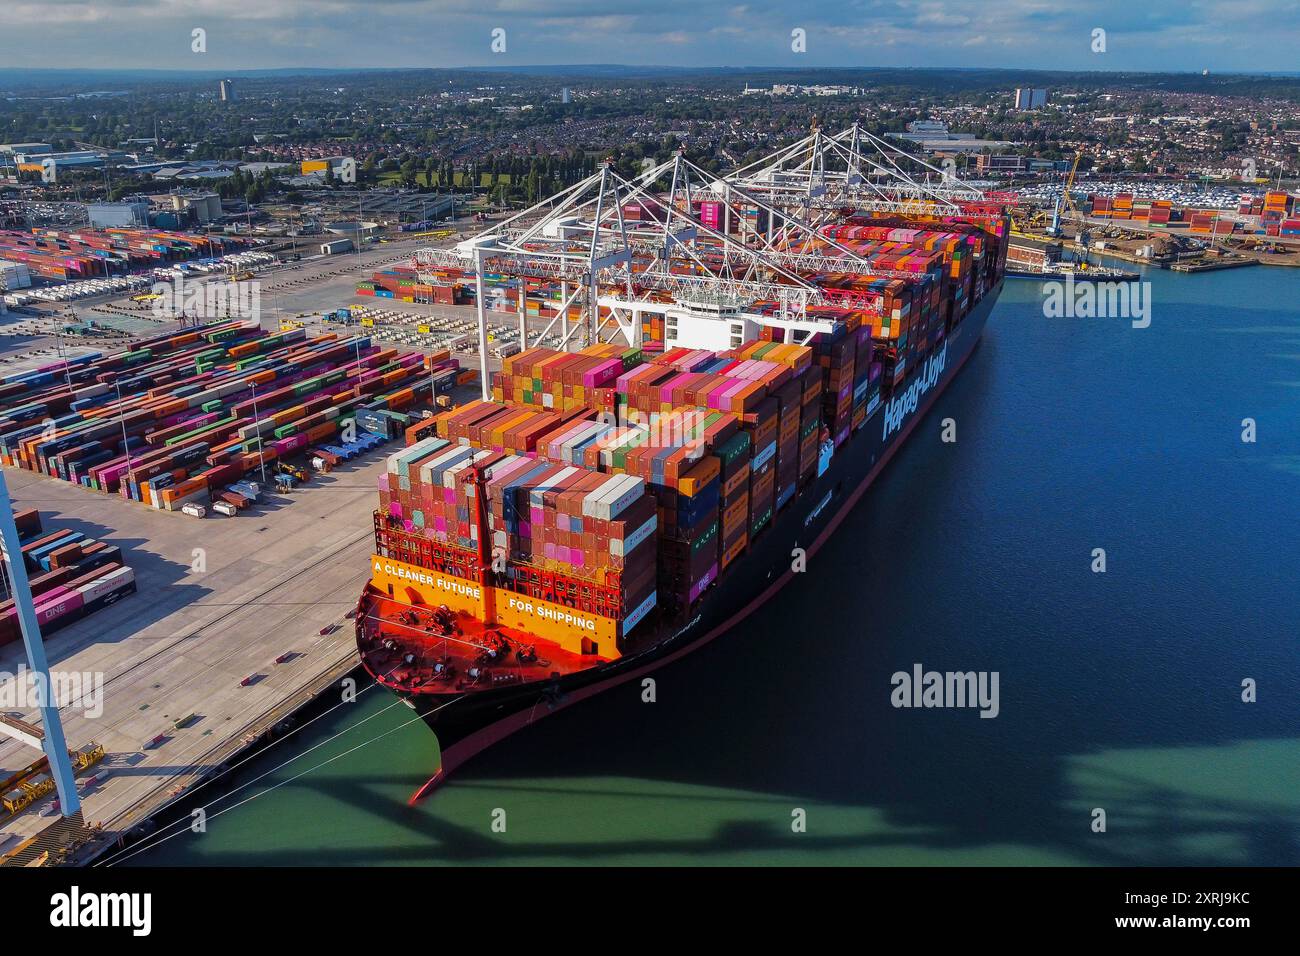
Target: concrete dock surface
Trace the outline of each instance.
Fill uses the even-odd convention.
[[[356,660],[352,623],[346,618],[369,574],[376,481],[388,453],[383,448],[283,495],[265,489],[260,503],[234,517],[195,518],[98,493],[18,469],[5,470],[15,507],[39,509],[45,529],[72,529],[119,546],[136,575],[137,593],[46,638],[51,670],[87,674],[86,687],[102,680],[100,697],[60,707],[70,749],[94,742],[106,747],[106,759],[79,778],[85,822],[112,834],[142,821],[265,728],[277,710],[311,686],[325,684],[345,673]],[[11,850],[55,821],[51,795],[13,817],[0,810],[0,853]],[[0,779],[27,766],[41,754],[11,738],[0,736]],[[26,660],[21,641],[0,648],[0,680],[12,680]],[[34,707],[3,710],[24,721],[40,722]],[[172,723],[193,713],[193,721],[177,730]],[[87,789],[84,778],[99,778]]]

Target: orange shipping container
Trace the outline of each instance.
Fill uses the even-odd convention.
[[[724,569],[738,558],[744,551],[747,546],[748,540],[747,534],[743,535],[722,554],[720,565]]]
[[[714,455],[706,455],[695,462],[677,482],[677,489],[679,493],[689,496],[695,496],[720,475],[720,459]]]

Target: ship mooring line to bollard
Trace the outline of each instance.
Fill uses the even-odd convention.
[[[309,768],[294,776],[271,786],[265,790],[261,792],[248,797],[224,809],[218,811],[210,815],[208,819],[213,819],[225,813],[251,802],[256,799],[268,795],[281,787],[294,782],[303,777],[359,750],[383,738],[416,722],[424,719],[424,717],[418,715],[409,720],[351,748],[314,766]],[[161,839],[135,849],[123,858],[120,862],[124,862],[141,853],[158,846],[176,837],[184,835],[184,830],[171,834]],[[263,778],[268,774],[272,773],[299,758],[295,757],[259,777],[242,787],[236,789],[242,789]],[[435,713],[448,706],[461,698],[456,698],[441,705],[429,713]],[[333,736],[315,747],[311,748],[298,757],[304,756],[312,751],[334,739]],[[400,703],[400,699],[375,715],[370,715],[373,717],[383,713]],[[372,718],[367,718],[353,727],[357,726]],[[104,865],[116,865],[109,861]],[[213,802],[213,804],[224,798],[224,796]],[[345,731],[339,733],[345,733]]]
[[[437,640],[464,645],[482,651],[487,651],[491,649],[486,645],[478,644],[471,641],[440,635],[432,635],[417,625],[411,625],[384,619],[368,613],[364,615],[364,620],[370,620],[389,625],[395,624],[408,630],[418,631],[433,640]],[[409,607],[415,607],[412,605],[405,605]]]
[[[228,768],[224,773],[202,781],[184,796],[188,796],[196,793],[204,787],[218,780],[227,773],[232,772],[250,761],[264,754],[278,744],[283,742],[307,727],[338,709],[350,703],[354,703],[360,695],[371,689],[380,685],[374,682],[361,689],[352,701],[344,700],[274,740],[266,747],[254,753],[250,754]],[[370,719],[383,713],[401,701],[397,700],[384,709],[341,731],[332,737],[266,773],[272,773],[295,760],[341,735],[359,726]],[[263,774],[251,781],[233,789],[219,797],[210,803],[204,805],[204,809],[255,783],[267,775]],[[127,852],[127,847],[105,860],[95,862],[93,866],[110,865],[123,853]],[[184,817],[166,826],[150,836],[156,836],[164,832],[177,824],[186,822]]]

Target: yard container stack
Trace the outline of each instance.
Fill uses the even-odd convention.
[[[1172,214],[1172,202],[1169,200],[1154,200],[1151,203],[1148,215],[1148,220],[1151,225],[1166,225],[1170,222]]]
[[[1267,234],[1274,235],[1282,234],[1283,223],[1291,209],[1291,198],[1288,192],[1282,191],[1270,191],[1265,194],[1262,205],[1261,220]],[[1292,231],[1287,233],[1293,235],[1297,233]]]
[[[236,480],[252,469],[332,438],[350,427],[357,412],[396,412],[430,395],[430,379],[458,368],[448,356],[428,357],[377,347],[367,338],[342,340],[332,333],[309,340],[303,328],[267,335],[255,326],[229,322],[152,337],[128,352],[87,356],[63,365],[0,378],[0,455],[5,461],[101,492],[114,492],[158,509],[179,510],[183,504],[217,492],[221,483]]]
[[[49,279],[71,281],[125,274],[135,269],[233,253],[247,246],[243,239],[141,229],[114,228],[103,230],[38,228],[30,231],[0,230],[0,258],[25,263],[31,272]]]
[[[412,266],[394,265],[374,272],[370,279],[357,283],[356,290],[357,294],[417,303],[457,304],[465,301],[466,295],[457,280],[464,278],[459,275],[444,277],[440,274],[423,273]]]
[[[81,532],[72,530],[46,531],[37,510],[16,511],[14,517],[21,543],[22,559],[27,570],[37,618],[42,634],[47,636],[57,630],[113,604],[136,590],[134,572],[124,564],[121,548],[88,538]],[[0,645],[20,640],[21,630],[14,601],[10,599],[0,603]]]

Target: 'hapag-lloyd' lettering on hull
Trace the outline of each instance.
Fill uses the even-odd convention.
[[[914,381],[905,393],[892,399],[886,407],[884,417],[884,428],[882,439],[886,439],[895,431],[900,428],[906,418],[916,411],[921,397],[930,391],[939,380],[944,370],[947,354],[947,343],[943,349],[927,361],[921,376]]]

